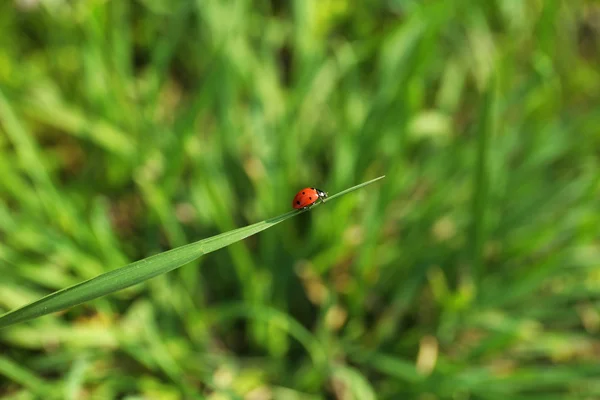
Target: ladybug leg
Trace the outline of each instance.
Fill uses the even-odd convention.
[[[308,210],[315,206],[316,205],[322,202],[322,198],[319,198],[318,200],[313,203],[302,208],[302,210]]]

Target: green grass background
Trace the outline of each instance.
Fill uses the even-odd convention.
[[[431,0],[168,1],[164,0],[7,0],[0,2],[0,312],[9,311],[49,293],[150,255],[287,212],[296,190],[311,185],[333,193],[385,173],[387,179],[329,203],[151,281],[60,313],[0,330],[0,396],[9,399],[356,399],[600,399],[600,5],[595,1]]]

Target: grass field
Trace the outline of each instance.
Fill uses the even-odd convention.
[[[0,397],[8,399],[345,399],[486,399],[600,399],[600,4],[594,1],[344,0],[203,0],[191,1],[143,0],[7,0],[0,2],[0,315],[45,295],[154,254],[286,213],[297,190],[310,185],[334,193],[384,174],[386,179],[334,200],[152,280],[60,312],[0,329]]]

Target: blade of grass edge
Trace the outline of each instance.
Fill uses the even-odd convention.
[[[182,246],[143,259],[58,291],[52,293],[38,300],[0,316],[0,329],[16,323],[22,322],[54,312],[59,311],[137,284],[164,273],[169,272],[190,262],[204,255],[235,243],[306,211],[307,210],[294,210],[282,215]],[[363,187],[383,178],[383,176],[360,184],[331,196],[327,201]]]
[[[375,182],[384,178],[385,178],[385,175],[379,177],[365,182],[352,187],[330,196],[323,200],[323,203],[330,201],[338,197],[361,188],[365,186],[369,185]]]
[[[484,271],[484,245],[487,239],[486,234],[486,217],[489,200],[490,176],[490,149],[495,127],[495,117],[497,80],[492,76],[490,84],[483,96],[480,114],[480,119],[477,134],[475,166],[473,174],[473,190],[470,234],[471,252],[471,268],[470,272],[472,281],[477,292],[480,288],[480,281]]]

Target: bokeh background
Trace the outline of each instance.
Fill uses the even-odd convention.
[[[166,275],[75,308],[0,330],[0,396],[9,399],[375,399],[600,399],[600,101],[600,4],[581,0],[488,1],[212,0],[182,1],[154,0],[5,0],[0,3],[0,312],[8,311],[57,290],[156,253],[287,212],[296,190],[312,185],[333,193],[385,173],[387,179],[331,202]]]

